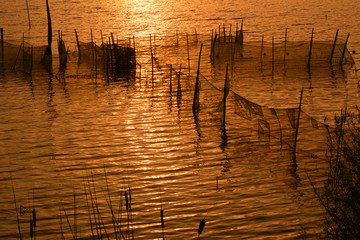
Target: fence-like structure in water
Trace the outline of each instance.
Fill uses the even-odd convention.
[[[83,64],[86,68],[101,72],[106,76],[108,80],[115,80],[120,78],[125,79],[134,79],[136,70],[136,60],[135,49],[131,42],[123,43],[115,42],[113,36],[110,37],[108,42],[102,42],[101,46],[93,42],[83,42],[77,41],[77,51],[71,52],[66,47],[65,42],[62,37],[62,33],[59,32],[57,41],[58,47],[58,54],[53,56],[46,53],[47,46],[34,46],[24,41],[18,42],[1,40],[0,52],[1,58],[1,70],[9,69],[21,71],[32,76],[33,70],[43,70],[52,73],[53,67],[53,58],[58,59],[59,63],[58,69],[59,73],[64,73],[67,67],[72,67],[68,63],[75,65]]]

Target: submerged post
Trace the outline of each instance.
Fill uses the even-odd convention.
[[[200,67],[201,57],[202,47],[203,45],[201,44],[199,55],[198,64],[197,74],[196,78],[195,87],[193,103],[193,108],[192,106],[193,113],[194,115],[198,113],[199,109],[199,91],[200,85],[199,81]]]
[[[350,33],[348,33],[344,46],[343,53],[342,51],[341,63],[340,61],[341,65],[341,69],[343,66],[343,61],[345,54],[348,40]]]
[[[330,58],[330,64],[332,65],[333,54],[334,54],[335,49],[338,35],[339,31],[339,29],[337,29],[333,45]]]

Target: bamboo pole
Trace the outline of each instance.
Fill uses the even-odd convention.
[[[272,74],[274,74],[275,56],[274,57],[275,53],[275,50],[274,37],[272,37]]]
[[[48,2],[48,0],[46,0],[47,13],[48,23],[48,47],[47,45],[46,53],[44,54],[51,56],[52,54],[51,43],[52,45],[52,28],[51,19],[50,10]]]
[[[223,24],[223,30],[224,38],[224,42],[226,42],[226,33],[225,24]]]
[[[33,47],[31,47],[31,52],[30,67],[30,77],[32,77],[33,65]]]
[[[80,45],[77,32],[75,28],[75,33],[77,45],[79,54],[79,60],[81,57],[81,52]]]
[[[332,61],[335,49],[338,36],[339,30],[340,29],[337,29],[334,41],[332,48],[332,49],[330,57],[330,65],[332,65]]]
[[[90,29],[91,37],[91,50],[92,62],[94,65],[94,45],[93,36],[92,29]]]
[[[285,28],[285,33],[284,48],[284,65],[286,61],[286,56],[287,52],[286,54],[287,46],[287,28]]]
[[[29,11],[28,0],[26,0],[26,4],[27,10],[28,20],[29,28],[31,28],[31,24],[30,15]]]
[[[262,66],[263,51],[264,39],[264,35],[262,35],[261,49],[260,54],[260,62]]]
[[[222,111],[223,109],[222,120],[222,126],[223,130],[225,129],[226,117],[226,100],[229,93],[229,84],[228,67],[228,63],[226,66],[226,71],[224,87],[223,103],[223,107]]]
[[[296,156],[296,149],[298,137],[299,126],[300,122],[300,117],[302,102],[303,93],[303,89],[302,88],[300,98],[299,109],[297,119],[296,130],[295,134],[295,138],[293,152],[294,167],[296,168],[297,167]]]
[[[1,43],[1,60],[3,71],[4,69],[4,41],[3,28],[0,28],[0,32],[1,38],[0,37]]]
[[[189,48],[188,33],[186,33],[187,43],[187,51],[188,59],[188,63],[189,73],[190,71],[190,63]]]
[[[340,65],[341,63],[341,68],[343,68],[343,61],[345,54],[348,40],[350,33],[348,33],[344,46],[344,48],[342,54],[341,60]]]
[[[179,44],[179,40],[178,33],[178,29],[176,32],[177,43],[176,45],[178,48]]]
[[[170,97],[172,94],[172,64],[170,64],[170,77],[169,75],[170,81]]]
[[[194,115],[198,114],[199,108],[199,96],[200,84],[199,79],[200,69],[201,57],[202,47],[203,45],[201,44],[199,55],[198,64],[197,74],[196,78],[195,87],[193,103],[193,109],[192,107],[193,113]]]
[[[25,71],[25,38],[24,33],[23,31],[22,46],[23,44],[22,53],[22,57],[23,71]]]
[[[180,78],[181,74],[181,65],[180,63],[180,67],[178,75],[178,79],[177,92],[177,102],[179,108],[181,106],[179,106],[181,102],[182,93],[181,86]]]
[[[311,64],[311,58],[312,52],[313,38],[314,28],[312,28],[311,38],[310,43],[309,55],[308,62],[308,67],[310,70]]]
[[[241,45],[242,45],[244,41],[243,36],[243,19],[242,19],[240,31],[240,36],[239,37],[240,39],[239,40]]]

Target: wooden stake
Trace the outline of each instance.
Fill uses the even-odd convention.
[[[332,49],[330,57],[330,64],[332,65],[333,54],[334,54],[335,49],[338,35],[339,31],[339,29],[337,29],[334,41],[332,48]]]

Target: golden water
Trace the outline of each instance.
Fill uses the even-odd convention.
[[[320,125],[325,121],[332,123],[331,117],[346,105],[351,108],[359,102],[356,71],[352,69],[344,74],[338,73],[333,77],[287,79],[278,76],[274,78],[268,76],[263,79],[248,76],[234,83],[229,103],[226,133],[220,126],[217,107],[221,94],[204,81],[202,87],[199,120],[193,119],[192,104],[194,77],[182,76],[182,102],[177,102],[175,76],[173,76],[173,93],[169,93],[169,63],[178,71],[180,63],[187,75],[186,32],[191,36],[190,57],[191,75],[195,76],[200,42],[205,43],[200,72],[220,88],[225,65],[212,66],[208,58],[211,29],[223,24],[232,24],[233,29],[244,17],[245,41],[260,41],[263,34],[268,42],[275,35],[275,41],[283,41],[284,30],[288,27],[288,38],[294,41],[310,40],[311,28],[315,28],[315,39],[332,41],[338,27],[342,39],[350,32],[349,49],[356,52],[353,56],[356,62],[360,62],[359,6],[352,1],[255,1],[184,1],[72,1],[52,0],[50,5],[54,30],[62,30],[64,39],[72,52],[75,48],[74,28],[78,31],[81,41],[90,41],[90,28],[96,42],[101,42],[100,29],[106,37],[113,31],[119,39],[135,36],[138,55],[138,63],[142,64],[141,79],[139,65],[136,80],[128,82],[108,82],[100,75],[96,78],[82,76],[76,66],[64,79],[41,72],[34,73],[32,80],[20,72],[7,71],[0,75],[0,228],[0,239],[16,239],[18,234],[10,176],[13,180],[18,206],[27,207],[20,218],[23,235],[29,239],[30,208],[35,204],[37,212],[37,239],[61,239],[60,206],[64,206],[73,228],[74,191],[76,193],[77,235],[86,238],[91,234],[83,185],[87,176],[93,176],[104,221],[110,233],[112,229],[111,219],[106,202],[105,168],[114,207],[118,208],[120,195],[130,184],[132,191],[132,227],[135,239],[161,239],[160,208],[164,209],[166,239],[196,239],[199,223],[205,217],[207,222],[201,239],[317,239],[322,231],[324,213],[315,196],[308,177],[318,186],[322,186],[326,172],[325,154],[327,133]],[[36,45],[43,45],[47,42],[46,9],[43,1],[29,0],[31,25],[29,30],[25,2],[19,1],[1,3],[0,17],[6,40],[21,40],[24,31],[26,41]],[[304,112],[300,126],[297,162],[299,168],[294,168],[291,149],[279,140],[293,135],[281,135],[274,115],[270,108],[293,108],[297,106],[302,86],[304,90]],[[260,107],[270,127],[265,134],[259,130],[263,119],[249,120],[234,113],[240,100],[235,97],[236,93]],[[152,80],[149,39],[155,33],[157,65]],[[62,210],[62,227],[67,237],[72,236]],[[165,47],[170,42],[174,44],[177,30],[180,38],[180,47]],[[193,43],[195,28],[199,36],[199,43]],[[278,118],[287,119],[286,113],[278,110]]]

